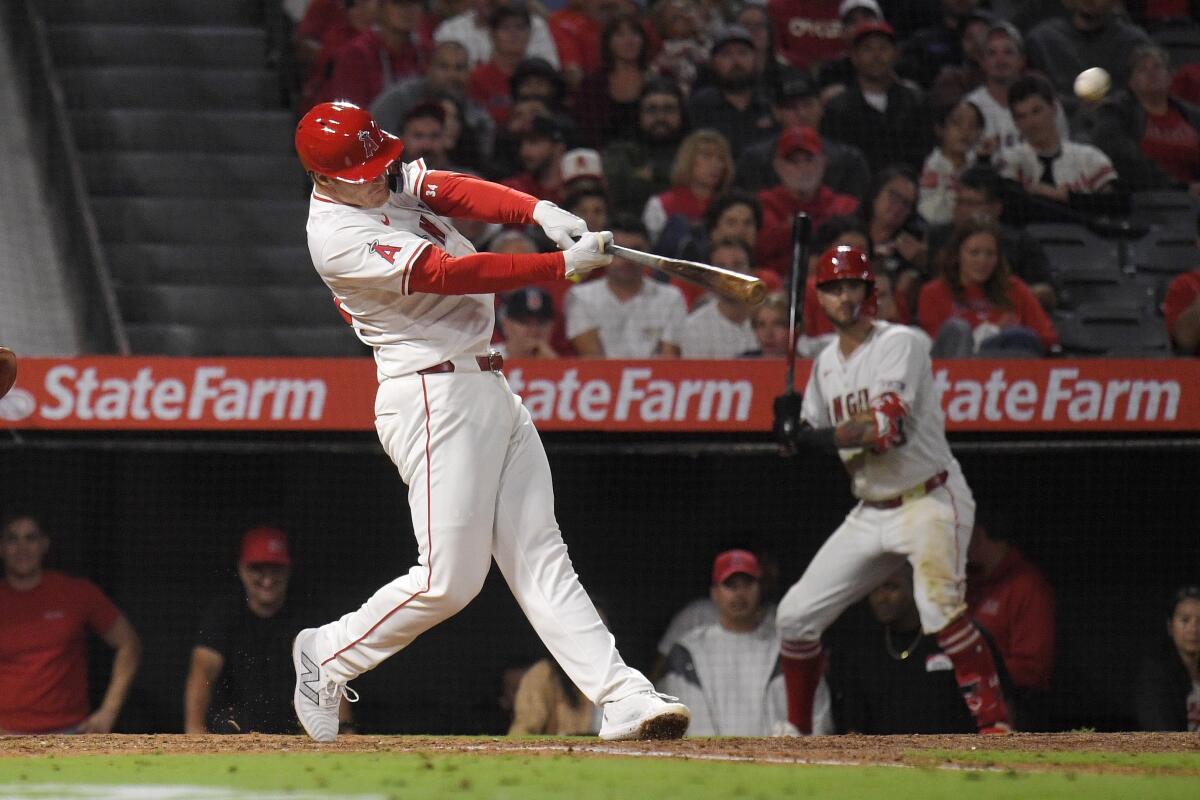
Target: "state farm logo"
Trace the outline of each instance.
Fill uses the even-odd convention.
[[[45,397],[38,412],[41,418],[54,421],[67,420],[118,422],[176,422],[181,420],[228,423],[261,421],[318,421],[323,416],[328,388],[324,380],[271,377],[230,377],[226,368],[218,366],[199,366],[190,373],[182,372],[166,376],[157,375],[152,367],[142,367],[131,377],[104,375],[94,365],[82,369],[63,363],[46,371],[43,387]],[[37,403],[31,394],[28,403]],[[27,409],[25,417],[34,412]]]
[[[0,400],[0,420],[7,421],[19,421],[28,418],[35,412],[37,405],[35,396],[25,389],[13,388],[7,395]]]

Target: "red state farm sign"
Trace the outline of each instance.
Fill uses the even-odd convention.
[[[71,359],[21,359],[17,387],[0,402],[0,422],[21,429],[104,430],[372,430],[376,370],[370,359],[191,359],[106,357]],[[960,360],[934,363],[934,381],[951,431],[1200,431],[1200,361],[1157,361]],[[523,399],[541,430],[762,432],[770,429],[772,400],[783,388],[783,361],[605,361],[601,360],[512,361],[504,368],[510,385]],[[807,380],[809,364],[797,364],[799,382]]]

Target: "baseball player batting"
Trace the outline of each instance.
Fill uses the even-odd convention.
[[[974,499],[945,438],[943,417],[933,382],[928,346],[911,328],[874,320],[874,276],[868,256],[856,247],[838,246],[823,252],[816,267],[817,299],[838,335],[815,359],[805,395],[785,394],[776,404],[776,432],[784,432],[782,444],[792,452],[807,446],[837,452],[850,474],[857,505],[819,550],[798,582],[782,597],[777,614],[790,723],[801,733],[811,733],[813,699],[822,671],[821,635],[846,607],[862,598],[907,559],[913,566],[915,599],[924,631],[933,635],[954,666],[956,681],[981,733],[1000,733],[1012,730],[995,665],[983,638],[965,614],[965,564],[975,511]]]
[[[494,325],[494,292],[581,274],[610,263],[611,232],[591,233],[582,219],[524,193],[461,174],[428,170],[422,160],[401,164],[402,141],[379,128],[369,113],[349,103],[322,103],[298,123],[295,142],[300,161],[314,183],[307,226],[309,248],[316,269],[360,339],[373,348],[379,383],[375,404],[378,437],[407,485],[419,563],[337,621],[298,633],[293,646],[296,681],[294,703],[299,720],[311,738],[325,743],[337,738],[339,697],[357,698],[346,684],[404,647],[425,630],[457,613],[481,590],[493,557],[538,635],[580,690],[604,711],[599,735],[607,740],[681,737],[689,724],[688,708],[657,692],[641,673],[627,666],[574,571],[553,512],[553,491],[548,461],[529,414],[501,374],[502,357],[487,350]],[[494,223],[539,224],[566,252],[512,255],[478,253],[446,217],[467,217]]]

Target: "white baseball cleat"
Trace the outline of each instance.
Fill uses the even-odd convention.
[[[779,720],[774,723],[770,735],[772,737],[799,737],[803,735],[799,728],[787,720]]]
[[[344,693],[351,702],[356,702],[359,696],[347,687],[337,683],[323,675],[315,649],[316,628],[301,630],[295,638],[292,651],[296,680],[293,702],[297,716],[304,729],[313,740],[324,743],[336,741],[339,727],[339,709],[341,697]]]
[[[678,739],[684,735],[690,722],[690,713],[686,706],[678,702],[676,698],[649,690],[633,694],[620,700],[606,703],[603,708],[603,720],[599,735],[601,739],[610,741],[660,739]]]

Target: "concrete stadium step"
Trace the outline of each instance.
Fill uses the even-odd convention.
[[[92,207],[104,243],[147,243],[208,244],[238,242],[257,245],[277,245],[294,246],[304,242],[308,203],[255,200],[231,200],[217,203],[203,199],[150,197],[138,198],[121,198],[99,199]]]
[[[250,27],[118,25],[69,25],[54,25],[49,32],[49,41],[55,62],[59,67],[165,65],[181,67],[252,69],[265,67],[266,61],[266,34],[262,29]]]
[[[295,116],[286,110],[246,110],[94,109],[71,112],[72,128],[79,148],[84,151],[151,150],[169,152],[208,152],[212,153],[253,152],[284,154],[291,152],[295,128]]]
[[[181,285],[270,286],[321,287],[320,280],[315,271],[308,248],[301,242],[296,246],[121,244],[110,246],[107,250],[108,262],[114,278],[119,284],[132,285],[142,284]]]
[[[329,293],[324,286],[304,287],[267,287],[171,286],[117,287],[118,299],[123,318],[131,323],[176,324],[207,326],[228,325],[299,325],[347,327],[337,311]]]
[[[311,185],[293,156],[247,154],[229,155],[125,152],[121,153],[87,153],[82,158],[89,193],[100,203],[104,196],[152,195],[177,198],[192,197],[286,200],[302,200],[307,198]]]
[[[104,67],[100,68],[70,68],[58,70],[68,108],[75,109],[141,108],[190,109],[277,109],[281,103],[281,90],[278,76],[266,70],[248,70],[226,69],[196,70],[171,68],[127,67]]]
[[[187,24],[225,25],[252,24],[256,22],[258,0],[37,0],[36,6],[48,22],[56,23],[152,24]]]
[[[132,323],[126,327],[134,354],[177,356],[230,356],[339,357],[368,356],[371,351],[357,339],[348,326],[337,327],[327,326],[318,327],[306,326],[213,327],[196,325]]]

